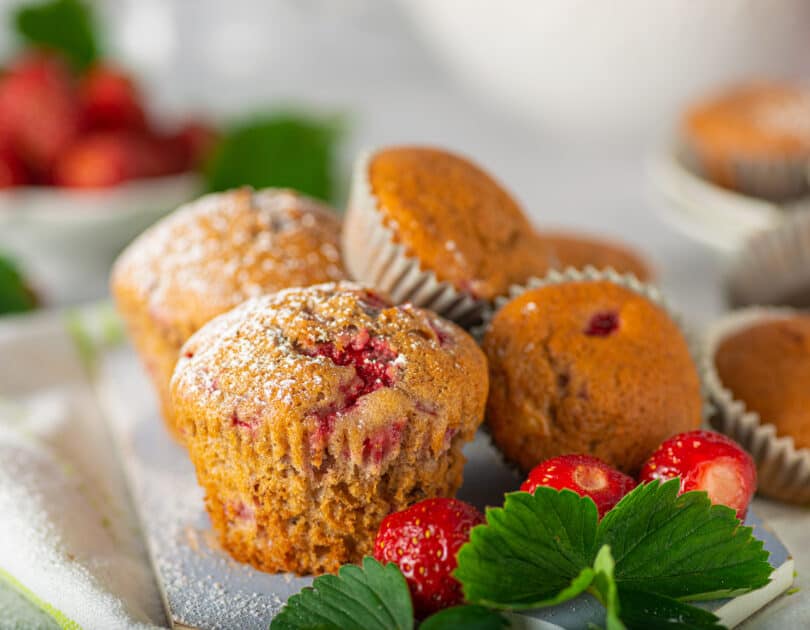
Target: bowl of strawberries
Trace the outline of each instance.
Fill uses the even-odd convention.
[[[126,72],[100,59],[79,70],[56,52],[30,49],[8,63],[0,76],[0,248],[18,259],[47,304],[59,304],[100,297],[106,290],[106,276],[111,262],[123,246],[162,215],[202,191],[202,181],[197,172],[216,136],[207,125],[189,120],[173,127],[158,126],[148,115],[135,82]]]

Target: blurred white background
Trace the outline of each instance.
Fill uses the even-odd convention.
[[[806,77],[810,63],[810,2],[803,0],[717,0],[702,2],[625,0],[621,3],[566,1],[403,0],[399,2],[364,0],[104,0],[96,4],[102,12],[109,50],[143,81],[153,106],[164,114],[196,111],[224,118],[269,105],[291,105],[349,114],[352,127],[341,152],[345,169],[359,147],[397,142],[434,143],[466,153],[491,170],[515,192],[539,224],[578,228],[630,241],[655,260],[667,285],[689,313],[702,321],[721,308],[720,271],[723,263],[714,254],[672,232],[657,219],[647,194],[643,165],[646,155],[664,141],[681,105],[710,86],[746,77],[767,76]],[[11,41],[2,40],[2,52],[10,51]],[[2,0],[0,7],[7,9],[17,2]]]

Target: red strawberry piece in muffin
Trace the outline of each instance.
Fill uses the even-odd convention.
[[[622,497],[637,485],[634,479],[610,466],[603,461],[593,456],[572,454],[555,457],[541,463],[532,470],[525,482],[521,485],[520,490],[531,493],[538,487],[545,486],[560,490],[569,489],[584,497],[590,497],[596,504],[600,518],[620,501]]]
[[[756,490],[756,468],[750,455],[731,439],[718,433],[702,430],[696,430],[676,435],[663,442],[644,465],[640,475],[640,481],[667,480],[680,476],[682,492],[697,490],[706,491],[712,503],[725,505],[735,510],[739,519],[744,520],[748,505]]]
[[[8,135],[13,147],[29,168],[44,176],[48,174],[58,156],[69,146],[79,133],[80,122],[78,103],[68,69],[55,58],[41,54],[34,54],[22,58],[12,63],[0,82],[0,117],[5,135]]]
[[[462,545],[468,542],[471,528],[484,522],[484,517],[475,507],[459,500],[446,498],[437,498],[422,501],[407,509],[390,515],[383,520],[376,538],[374,548],[374,558],[383,563],[392,562],[398,565],[408,582],[417,616],[424,617],[440,609],[462,603],[463,597],[460,583],[451,575],[457,565],[457,554]]]
[[[472,440],[483,418],[488,382],[485,358],[473,339],[459,327],[439,320],[434,313],[408,305],[392,306],[371,291],[348,282],[289,289],[248,301],[204,325],[183,347],[171,382],[171,406],[206,495],[207,509],[224,548],[236,558],[266,571],[325,572],[372,553],[375,533],[386,516],[427,498],[451,496],[460,485],[464,461],[462,446]],[[445,332],[443,345],[434,329]]]

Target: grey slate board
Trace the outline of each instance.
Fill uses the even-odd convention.
[[[232,561],[217,545],[204,510],[202,490],[197,486],[193,468],[184,450],[172,441],[163,427],[150,386],[131,352],[127,348],[105,356],[99,381],[99,392],[118,443],[167,607],[167,616],[175,626],[203,629],[228,628],[265,629],[286,600],[311,582],[311,578],[302,578],[287,574],[266,574]],[[457,496],[480,507],[502,504],[504,492],[516,490],[521,480],[501,459],[483,433],[465,451],[468,458],[464,485]],[[732,600],[721,600],[702,604],[718,613],[727,625],[734,626],[790,587],[793,577],[793,564],[788,551],[752,512],[748,520],[771,553],[771,561],[778,570],[771,585],[760,591]],[[561,605],[514,617],[513,627],[586,629],[589,623],[603,624],[604,616],[600,605],[587,594]]]

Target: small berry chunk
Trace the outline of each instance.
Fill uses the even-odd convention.
[[[613,468],[603,461],[595,457],[587,455],[563,455],[546,460],[533,469],[520,489],[526,492],[533,493],[537,487],[545,486],[557,489],[569,489],[582,496],[590,497],[596,504],[600,518],[636,486],[636,482],[629,476]]]
[[[643,466],[639,480],[645,482],[656,480],[664,481],[676,477],[681,478],[681,492],[700,490],[707,492],[712,503],[725,505],[735,510],[739,519],[744,520],[748,505],[756,489],[756,468],[750,455],[738,444],[724,435],[709,431],[697,430],[676,435],[663,442]]]
[[[456,554],[464,543],[468,542],[470,528],[484,522],[484,516],[474,507],[457,499],[435,498],[422,501],[402,511],[389,515],[383,520],[375,541],[374,558],[383,563],[392,562],[398,565],[408,582],[416,614],[422,617],[441,609],[461,603],[463,599],[460,583],[451,575],[457,564]]]

